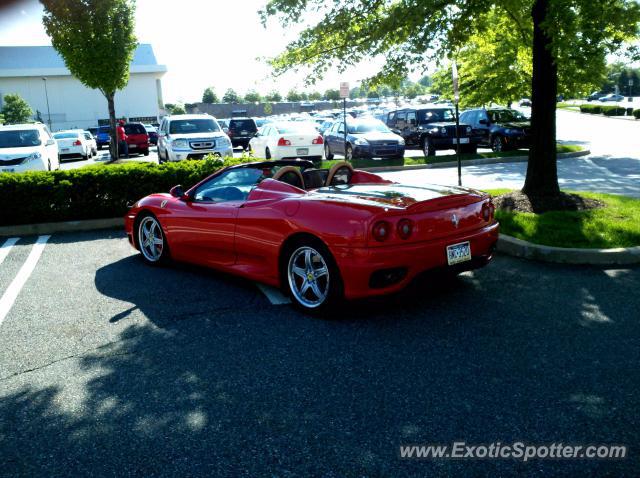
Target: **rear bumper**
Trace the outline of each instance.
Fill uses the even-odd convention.
[[[432,137],[432,143],[436,149],[456,149],[456,137]],[[465,146],[477,146],[480,139],[477,137],[472,136],[466,137],[460,137],[460,145],[464,147]]]
[[[459,235],[431,241],[385,247],[363,248],[334,248],[333,252],[343,278],[345,298],[351,299],[388,294],[403,289],[418,275],[430,270],[439,269],[457,272],[474,269],[484,266],[491,260],[498,238],[499,224],[495,223],[481,229]],[[472,260],[455,266],[447,266],[446,246],[466,241],[470,241]],[[377,280],[381,271],[390,271],[397,273],[395,282],[387,286],[380,286]]]

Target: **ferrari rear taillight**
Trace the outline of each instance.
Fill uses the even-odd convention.
[[[397,231],[398,235],[401,239],[406,240],[412,235],[413,229],[413,224],[411,220],[407,219],[403,219],[398,222],[397,227]]]
[[[376,241],[383,242],[387,240],[390,236],[392,228],[390,223],[386,221],[380,221],[375,223],[372,230],[372,235]]]
[[[312,144],[316,145],[321,144],[323,144],[323,138],[322,136],[318,136],[317,138],[312,141]]]
[[[485,221],[489,221],[493,218],[495,211],[495,207],[492,202],[489,201],[484,204],[483,203],[482,212],[482,216]]]
[[[282,137],[278,140],[277,146],[290,146],[291,144],[292,143],[288,140]]]

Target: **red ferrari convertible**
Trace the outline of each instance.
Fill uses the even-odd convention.
[[[310,161],[284,160],[241,164],[221,170],[185,191],[178,185],[168,193],[153,194],[138,201],[125,216],[126,230],[130,242],[149,264],[158,264],[170,258],[212,267],[285,289],[294,303],[306,310],[323,310],[344,298],[350,299],[390,293],[403,288],[418,274],[433,269],[456,273],[484,266],[491,260],[498,236],[498,224],[494,218],[494,207],[488,194],[464,188],[427,185],[420,187],[404,186],[368,172],[354,169],[349,163],[341,162],[326,170],[315,169]]]

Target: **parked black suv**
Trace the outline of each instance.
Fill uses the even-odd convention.
[[[227,133],[232,143],[232,147],[236,147],[240,146],[247,151],[250,139],[257,133],[258,128],[254,119],[244,117],[246,118],[231,118],[229,121],[228,131]]]
[[[426,156],[434,156],[437,150],[456,150],[456,133],[455,114],[452,108],[444,106],[434,106],[432,107],[406,108],[388,113],[386,123],[393,132],[403,137],[405,141],[407,149],[420,147]],[[459,127],[460,145],[460,152],[467,153],[475,153],[477,149],[478,138],[472,136],[472,129],[469,125],[460,123]]]
[[[485,108],[468,110],[460,114],[460,121],[470,124],[473,130],[473,134],[481,138],[479,145],[489,147],[494,151],[498,152],[512,149],[529,148],[531,139],[531,127],[530,120],[526,118],[523,114],[516,110],[505,108],[492,108],[486,109]]]

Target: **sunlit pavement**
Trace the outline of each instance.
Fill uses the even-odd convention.
[[[635,447],[640,441],[640,379],[639,269],[559,266],[499,257],[486,268],[455,280],[427,279],[406,293],[382,299],[347,304],[329,319],[304,316],[287,305],[274,307],[254,283],[189,266],[147,267],[119,231],[55,235],[48,240],[30,276],[0,326],[0,451],[2,476],[368,476],[597,476],[634,476],[640,464]],[[628,458],[621,461],[534,461],[524,464],[509,460],[404,461],[398,458],[399,444],[448,443],[461,440],[471,444],[522,441],[539,444],[557,442],[576,444],[609,443],[632,445]],[[10,288],[34,249],[35,236],[18,240],[0,266],[0,294]]]

